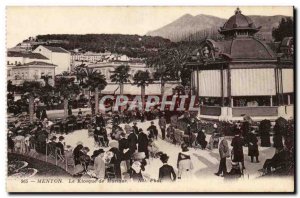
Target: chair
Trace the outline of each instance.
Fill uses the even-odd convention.
[[[56,133],[59,132],[60,132],[60,125],[57,124],[53,126],[54,130]]]
[[[69,166],[73,166],[71,167],[75,168],[75,163],[73,155],[73,152],[71,151],[65,151],[65,161],[66,165],[65,163],[66,167],[66,170],[68,170]]]
[[[74,124],[70,123],[68,124],[67,125],[68,130],[67,128],[67,130],[71,132],[75,131],[74,130]]]

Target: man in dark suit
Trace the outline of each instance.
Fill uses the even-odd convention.
[[[124,149],[125,150],[129,148],[128,145],[128,141],[125,137],[125,133],[121,133],[121,139],[119,141],[119,150],[121,153],[123,159],[127,159],[128,155],[127,157],[126,154],[127,152],[124,153]]]
[[[157,141],[158,132],[157,128],[155,127],[157,126],[155,126],[153,121],[151,121],[151,125],[152,126],[148,127],[147,131],[149,131],[149,138],[155,138]]]
[[[138,123],[134,122],[132,128],[133,128],[135,133],[138,134],[138,129],[137,124]]]
[[[168,158],[167,154],[161,154],[160,159],[162,161],[163,165],[159,170],[159,180],[164,181],[175,181],[176,179],[176,175],[174,170],[173,167],[167,164],[169,157]]]
[[[147,136],[143,131],[142,129],[139,129],[138,140],[138,152],[144,152],[147,160],[149,158],[149,154],[148,147],[149,141]]]
[[[101,113],[98,113],[96,116],[96,124],[97,126],[101,126],[105,127],[105,121]]]
[[[136,148],[137,150],[137,146],[136,144],[138,143],[138,139],[136,134],[135,132],[131,132],[128,137],[127,139],[128,141],[128,146],[130,153],[131,156],[134,152],[135,154]]]
[[[244,142],[242,138],[240,137],[240,133],[236,134],[235,133],[235,137],[232,140],[231,146],[233,147],[233,160],[231,161],[235,162],[239,162],[242,163],[242,168],[245,169],[244,161],[244,157],[243,148]]]

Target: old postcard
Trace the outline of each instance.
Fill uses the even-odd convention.
[[[219,7],[64,7],[17,7],[9,6],[6,10],[7,128],[7,192],[230,192],[282,192],[291,193],[295,191],[294,106],[295,99],[294,82],[294,7],[288,7],[229,6]]]

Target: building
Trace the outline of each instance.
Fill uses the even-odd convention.
[[[112,61],[110,62],[103,62],[95,64],[91,64],[87,66],[102,73],[106,78],[109,83],[110,81],[110,77],[113,73],[111,72],[117,67],[121,65],[128,65],[130,68],[130,74],[132,78],[138,70],[144,71],[148,70],[151,74],[153,72],[151,68],[147,68],[145,63],[141,61]]]
[[[24,81],[38,81],[44,84],[44,79],[43,81],[42,76],[48,76],[52,77],[49,80],[49,84],[53,86],[54,85],[55,71],[56,65],[50,63],[39,61],[35,61],[26,63],[18,65],[17,65],[11,68],[11,79],[13,83],[13,84],[18,85],[23,84]]]
[[[13,68],[17,66],[21,66],[28,63],[33,62],[40,62],[51,63],[49,59],[46,57],[38,53],[26,52],[8,51],[6,60],[7,62],[7,80],[10,80],[14,81],[14,76],[12,72]]]
[[[40,45],[34,50],[32,51],[35,53],[39,53],[48,58],[49,59],[51,64],[57,65],[56,72],[56,74],[59,74],[63,72],[64,71],[68,71],[70,70],[71,62],[71,56],[70,52],[60,47],[56,47]]]
[[[216,41],[207,39],[200,44],[199,48],[194,53],[188,65],[193,68],[192,77],[192,91],[199,96],[200,104],[199,118],[226,120],[240,120],[246,115],[250,116],[255,120],[269,119],[273,120],[281,116],[287,118],[293,117],[293,107],[294,89],[293,84],[294,70],[293,53],[293,42],[289,39],[284,40],[281,44],[281,48],[283,52],[291,52],[285,56],[274,53],[267,44],[256,38],[255,34],[259,31],[261,27],[256,27],[249,17],[243,15],[238,8],[232,17],[220,28],[219,32],[224,36],[224,40]]]

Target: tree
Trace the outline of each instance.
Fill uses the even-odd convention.
[[[101,91],[105,88],[107,84],[105,76],[100,73],[102,72],[99,72],[93,68],[87,66],[84,64],[82,64],[73,69],[79,83],[80,87],[85,88],[87,88],[89,92],[89,101],[91,104],[90,91],[91,91],[95,93],[95,105],[96,113],[98,112],[99,106],[99,91]]]
[[[164,90],[165,84],[167,81],[178,80],[177,76],[176,71],[174,73],[174,67],[170,64],[172,64],[170,53],[170,50],[166,49],[160,49],[157,54],[150,57],[148,57],[148,59],[146,61],[147,66],[152,68],[155,70],[154,75],[154,79],[160,80],[161,84],[161,94],[163,97],[164,93]]]
[[[195,47],[194,45],[182,44],[182,43],[177,46],[172,48],[170,48],[162,49],[152,56],[148,58],[146,62],[148,66],[155,69],[155,76],[159,78],[161,80],[162,88],[162,95],[164,91],[164,85],[166,81],[175,80],[181,80],[181,84],[185,86],[189,83],[190,79],[190,71],[189,69],[185,67],[185,64],[190,57],[192,52]]]
[[[74,83],[74,78],[70,78],[65,76],[62,76],[58,78],[57,77],[55,85],[56,83],[56,86],[55,86],[57,93],[58,91],[63,98],[64,100],[64,116],[67,117],[68,115],[68,100],[74,95],[76,95],[80,93],[80,87]]]
[[[272,33],[273,38],[277,41],[279,42],[283,40],[283,38],[288,37],[293,37],[294,35],[294,23],[291,17],[286,17],[288,18],[282,18],[277,28],[273,28]]]
[[[121,65],[117,67],[116,67],[114,71],[111,72],[113,73],[110,77],[111,81],[119,84],[120,90],[120,95],[123,95],[124,91],[124,83],[130,82],[129,78],[130,78],[131,75],[129,74],[130,70],[130,67],[127,65]]]
[[[97,115],[99,108],[99,91],[101,92],[106,86],[107,84],[105,76],[100,73],[102,72],[94,71],[88,76],[88,78],[86,82],[87,86],[89,86],[91,91],[94,91],[95,95],[95,112]]]
[[[141,91],[142,103],[143,109],[145,106],[145,87],[149,85],[149,84],[153,82],[153,80],[150,76],[150,74],[148,70],[144,71],[139,70],[134,76],[133,79],[134,80],[133,84],[138,85],[136,86],[141,87]]]
[[[36,81],[25,81],[22,86],[21,89],[23,93],[24,94],[28,94],[29,106],[29,118],[31,124],[33,122],[34,110],[34,97],[37,95],[41,94],[41,89],[42,87],[40,82]]]
[[[16,85],[13,85],[11,80],[8,80],[7,83],[7,91],[10,92],[14,92],[16,87],[14,86]]]

